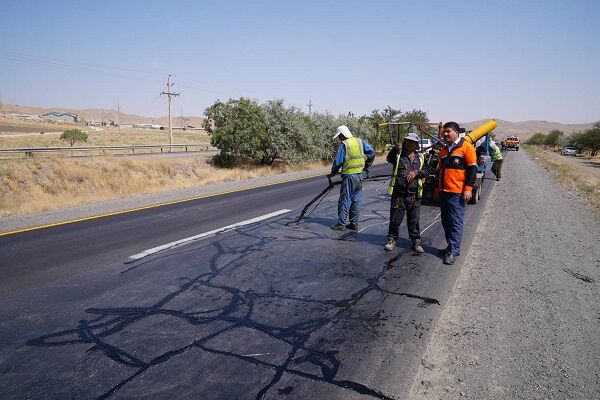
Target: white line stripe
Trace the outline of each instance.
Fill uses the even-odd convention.
[[[274,212],[243,221],[196,235],[149,249],[137,254],[130,256],[129,259],[135,261],[164,250],[169,249],[219,233],[231,230],[243,226],[251,224],[283,214],[291,211],[287,209],[282,209]]]

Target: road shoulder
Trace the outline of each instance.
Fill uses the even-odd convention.
[[[598,334],[600,308],[598,285],[600,278],[600,249],[597,245],[600,223],[580,203],[575,195],[555,184],[551,173],[534,163],[526,152],[514,152],[509,155],[503,167],[503,179],[493,190],[461,273],[433,334],[412,388],[410,399],[458,399],[462,398],[497,399],[598,398],[600,394],[600,341]]]
[[[89,218],[95,216],[119,212],[161,204],[214,195],[280,183],[323,175],[329,172],[329,167],[309,170],[293,172],[277,175],[261,177],[238,181],[233,181],[216,184],[206,185],[166,192],[147,194],[106,201],[37,213],[4,218],[0,219],[0,232],[6,232],[74,220]]]

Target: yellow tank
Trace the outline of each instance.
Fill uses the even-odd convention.
[[[465,135],[464,139],[469,143],[474,144],[480,139],[488,133],[495,129],[497,126],[495,119],[492,119],[478,127],[471,132]]]

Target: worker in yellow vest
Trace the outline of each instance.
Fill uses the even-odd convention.
[[[419,222],[420,218],[420,206],[423,189],[423,181],[430,173],[428,167],[424,165],[424,155],[417,151],[419,136],[411,131],[405,138],[401,149],[397,143],[387,155],[387,161],[393,165],[393,171],[387,193],[391,195],[390,215],[387,242],[384,248],[388,251],[393,251],[399,235],[399,227],[405,215],[407,216],[407,225],[409,237],[412,243],[411,248],[415,253],[420,254],[424,252],[421,241]]]
[[[492,165],[491,170],[496,177],[496,179],[498,182],[501,178],[501,169],[503,161],[503,156],[502,158],[501,150],[492,139],[489,144],[491,161],[493,162]]]
[[[365,141],[353,136],[347,126],[343,125],[338,127],[333,138],[338,138],[341,142],[334,159],[331,171],[327,176],[332,177],[340,172],[342,179],[338,204],[338,222],[330,228],[334,230],[341,231],[348,229],[357,231],[361,200],[362,198],[362,172],[371,165],[375,157],[375,150]],[[349,222],[346,226],[346,220],[349,216]]]

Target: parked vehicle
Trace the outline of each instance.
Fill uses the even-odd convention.
[[[509,136],[506,140],[506,149],[514,149],[518,151],[519,150],[520,142],[517,136]]]
[[[577,154],[577,148],[573,146],[565,146],[561,151],[561,155],[566,156],[576,156]]]
[[[426,151],[430,149],[433,145],[433,143],[431,139],[425,138],[420,140],[420,147],[421,151]]]

